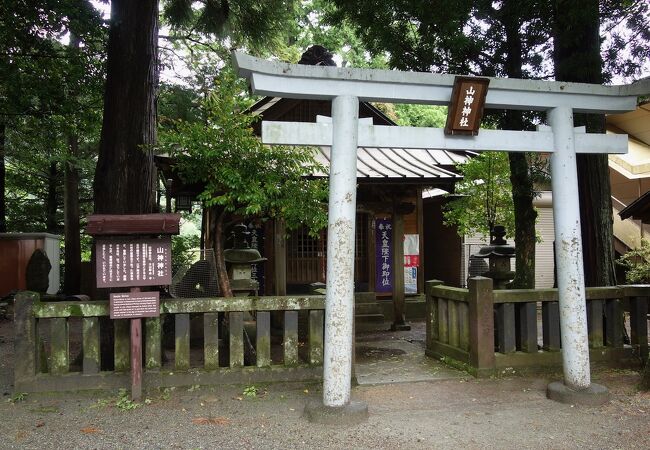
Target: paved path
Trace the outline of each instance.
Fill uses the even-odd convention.
[[[358,334],[356,342],[356,362],[355,371],[359,385],[369,385],[443,380],[463,378],[467,375],[424,355],[424,322],[417,322],[412,324],[412,330],[408,332],[371,332]]]

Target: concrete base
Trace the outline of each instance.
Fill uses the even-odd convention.
[[[305,406],[304,415],[310,422],[323,424],[340,425],[352,425],[362,423],[368,419],[368,405],[364,402],[352,401],[346,405],[339,407],[333,407],[324,405],[321,401],[312,401]]]
[[[610,399],[610,394],[607,388],[601,385],[592,383],[588,388],[580,390],[574,390],[568,387],[562,382],[551,382],[547,388],[547,398],[561,403],[586,406],[599,406],[607,403]]]
[[[398,323],[393,323],[391,326],[391,331],[409,331],[411,330],[411,326],[407,323],[397,324]]]

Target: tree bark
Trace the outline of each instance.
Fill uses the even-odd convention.
[[[67,157],[64,163],[64,257],[65,265],[63,289],[65,293],[74,294],[80,292],[81,262],[79,191],[79,182],[80,178],[77,163],[79,156],[79,141],[75,130],[71,129],[67,133]],[[70,38],[68,49],[71,53],[79,49],[80,41],[74,32],[70,32]],[[76,89],[72,89],[70,96],[73,101],[78,95]]]
[[[234,296],[233,295],[231,287],[228,277],[227,269],[225,261],[224,248],[224,220],[226,213],[223,208],[219,208],[214,216],[215,218],[213,240],[216,267],[221,296],[229,298]]]
[[[534,192],[533,183],[529,176],[528,163],[524,153],[509,153],[510,173],[515,219],[516,273],[511,287],[517,289],[535,289],[535,269],[536,223],[537,213],[533,206]]]
[[[537,213],[533,205],[535,193],[525,153],[521,152],[513,153],[508,153],[510,165],[510,178],[511,182],[515,221],[516,274],[511,287],[518,289],[535,289],[535,257],[536,235],[535,225]],[[505,28],[507,49],[505,65],[506,75],[511,78],[522,78],[522,36],[520,30],[521,15],[518,10],[519,2],[508,0],[503,3],[501,20]],[[503,120],[502,127],[507,130],[524,130],[523,112],[507,110]]]
[[[78,140],[76,135],[71,134],[68,138],[68,158],[65,163],[64,178],[64,226],[65,244],[64,257],[65,261],[64,284],[64,292],[72,294],[80,292],[81,262],[80,231],[79,213],[79,197],[78,193],[79,179],[79,172],[76,166],[76,159],[79,155],[78,146]]]
[[[49,167],[47,181],[47,193],[45,209],[46,213],[46,231],[49,233],[56,234],[59,230],[58,224],[56,219],[56,215],[58,207],[57,194],[57,190],[59,179],[59,173],[57,161],[51,161]]]
[[[585,286],[608,286],[616,284],[613,241],[613,220],[607,155],[594,155],[585,154],[577,156],[577,163],[581,216],[581,222],[585,277]],[[580,82],[602,84],[603,80],[599,29],[600,21],[598,0],[556,0],[554,6],[554,57],[556,80],[562,81]],[[586,125],[588,132],[605,132],[605,116],[585,115],[576,115],[574,121],[576,126]]]
[[[154,208],[155,173],[152,148],[156,140],[156,92],[158,77],[157,41],[158,33],[158,0],[112,0],[111,5],[111,17],[107,53],[107,77],[104,98],[104,113],[99,152],[94,188],[96,213],[122,214],[151,212]]]
[[[6,191],[5,193],[6,176],[5,157],[6,153],[5,149],[6,133],[6,123],[4,118],[0,117],[0,233],[3,233],[7,231],[6,222]]]

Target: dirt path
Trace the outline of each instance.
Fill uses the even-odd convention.
[[[258,386],[256,396],[243,395],[247,386],[195,387],[148,393],[148,402],[130,411],[129,401],[122,401],[118,408],[118,393],[28,395],[23,401],[9,402],[10,395],[4,395],[0,407],[0,448],[33,449],[53,448],[110,449],[319,448],[399,449],[464,448],[476,449],[491,448],[648,448],[650,444],[650,394],[637,392],[634,387],[638,377],[632,372],[609,372],[597,373],[599,382],[610,387],[614,398],[609,404],[596,408],[580,408],[556,403],[545,399],[546,379],[517,377],[485,380],[476,380],[468,377],[434,381],[362,386],[354,388],[353,397],[369,403],[370,417],[367,423],[340,428],[310,424],[301,417],[306,400],[320,397],[320,384],[278,384]],[[10,328],[4,322],[0,327],[1,387],[6,392],[11,367]]]

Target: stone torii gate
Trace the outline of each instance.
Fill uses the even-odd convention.
[[[552,152],[551,165],[558,283],[564,383],[551,383],[548,394],[554,398],[575,401],[575,396],[606,398],[606,388],[591,383],[590,371],[576,163],[576,153],[626,153],[627,135],[586,134],[584,128],[573,127],[573,113],[615,113],[634,110],[638,96],[650,93],[650,79],[624,86],[607,86],[530,80],[491,78],[485,104],[485,108],[546,111],[549,126],[541,126],[535,132],[521,131],[483,130],[476,136],[446,135],[442,129],[403,127],[372,126],[358,120],[358,101],[449,105],[455,75],[297,65],[266,61],[236,52],[234,61],[240,75],[249,79],[252,92],[256,94],[301,99],[332,100],[332,122],[326,123],[262,122],[263,142],[272,144],[331,146],[327,263],[323,405],[308,405],[306,413],[314,421],[329,421],[335,416],[347,422],[367,416],[367,406],[350,400],[352,352],[353,294],[357,147],[435,148],[452,150]]]

